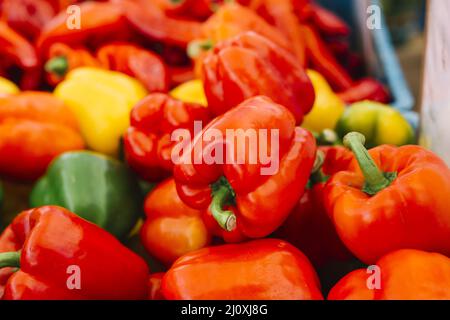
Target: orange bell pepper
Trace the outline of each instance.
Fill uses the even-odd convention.
[[[393,252],[381,258],[376,264],[379,268],[379,280],[378,287],[376,287],[376,281],[368,278],[377,276],[376,271],[369,272],[365,269],[359,269],[350,273],[343,278],[333,287],[328,296],[329,300],[450,300],[450,258],[440,254],[408,249]],[[368,283],[375,286],[369,289]]]
[[[78,129],[78,125],[75,117],[64,103],[49,93],[37,92],[23,92],[17,95],[0,97],[0,174],[11,178],[29,180],[35,179],[42,175],[53,158],[66,151],[81,149],[85,146]]]
[[[393,146],[383,145],[367,151],[364,147],[364,136],[354,132],[344,136],[344,144],[353,150],[355,157],[348,167],[332,176],[325,187],[324,193],[326,201],[325,205],[341,239],[357,258],[368,264],[375,262],[384,255],[392,251],[406,248],[430,251],[450,255],[450,216],[448,209],[448,196],[450,192],[450,170],[442,160],[431,152],[418,146],[403,146],[398,148]]]
[[[145,222],[140,232],[141,240],[150,255],[156,258],[167,265],[171,265],[174,261],[183,255],[209,245],[211,237],[202,219],[202,211],[193,209],[189,207],[181,201],[177,194],[175,182],[172,178],[163,182],[150,192],[145,201],[144,209],[147,217]]]

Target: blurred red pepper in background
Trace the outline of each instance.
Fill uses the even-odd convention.
[[[78,125],[75,117],[69,108],[61,101],[49,93],[41,92],[23,92],[17,95],[0,97],[0,174],[9,178],[25,180],[34,180],[42,175],[53,158],[66,151],[81,149],[85,146],[78,129]]]
[[[181,201],[177,194],[175,182],[173,179],[168,179],[160,184],[150,192],[145,201],[144,208],[146,215],[146,219],[140,233],[141,240],[148,253],[169,267],[176,259],[185,254],[210,245],[211,237],[202,219],[202,211],[193,209],[189,207]]]
[[[305,42],[307,55],[309,63],[312,64],[313,68],[322,74],[328,81],[333,88],[338,91],[343,91],[351,88],[353,84],[353,80],[347,72],[338,62],[324,41],[314,27],[304,24],[301,27],[303,38]]]
[[[46,206],[22,212],[16,217],[12,223],[0,237],[0,243],[7,243],[20,251],[1,251],[0,256],[0,268],[11,267],[20,268],[16,272],[10,273],[4,288],[3,299],[9,300],[27,299],[25,300],[56,299],[145,299],[148,295],[148,268],[144,260],[125,247],[116,239],[104,230],[63,208],[52,206]],[[80,288],[72,291],[68,286],[70,274],[68,270],[72,265],[80,269]]]
[[[192,161],[183,161],[175,166],[174,173],[179,197],[191,207],[202,210],[210,210],[211,214],[222,228],[227,231],[239,230],[242,235],[252,238],[265,237],[277,229],[287,217],[303,193],[314,162],[316,147],[314,137],[307,131],[295,125],[295,119],[289,110],[265,97],[256,97],[247,100],[211,122],[196,138],[183,156]],[[216,148],[222,148],[223,159],[208,165],[205,161]],[[240,133],[249,131],[256,132],[255,141],[239,143],[242,137]],[[258,159],[258,150],[263,144],[267,147],[264,155],[270,154],[271,158],[263,164],[263,159]],[[222,134],[221,142],[208,138],[212,129]],[[235,130],[235,137],[225,137],[226,130]],[[260,130],[265,130],[266,136],[261,136]],[[232,206],[232,211],[226,208]]]
[[[349,26],[342,19],[332,12],[326,9],[319,5],[315,4],[311,2],[306,6],[309,8],[305,9],[310,11],[310,19],[306,19],[309,21],[317,28],[320,33],[327,37],[345,37],[349,35],[351,31]]]
[[[368,264],[374,263],[385,254],[395,250],[407,248],[438,252],[446,255],[450,255],[450,216],[448,212],[448,196],[450,192],[450,170],[442,160],[431,152],[418,146],[408,146],[398,147],[383,145],[367,151],[364,147],[364,136],[354,132],[344,137],[344,144],[353,150],[355,157],[347,168],[333,175],[326,185],[324,191],[324,197],[327,210],[341,239],[357,258]]]
[[[37,45],[38,51],[43,59],[47,59],[51,45],[57,42],[61,42],[67,45],[76,47],[82,45],[87,48],[94,49],[107,42],[113,41],[129,40],[131,36],[128,24],[125,18],[123,9],[119,4],[111,2],[101,2],[88,1],[79,4],[80,12],[80,26],[74,25],[69,27],[69,23],[76,22],[76,19],[68,20],[69,16],[66,11],[62,11],[46,24],[37,41]]]
[[[330,218],[327,213],[325,207],[325,201],[323,191],[326,181],[330,175],[348,167],[348,165],[353,158],[352,153],[344,147],[320,147],[319,150],[324,153],[323,167],[311,175],[310,185],[292,212],[282,226],[275,233],[276,237],[287,241],[302,251],[311,260],[315,267],[320,267],[331,261],[342,261],[351,258],[351,254],[341,241]]]
[[[201,33],[201,23],[199,22],[169,17],[157,4],[150,1],[142,0],[113,0],[112,2],[119,5],[122,9],[129,23],[134,30],[145,36],[148,40],[161,42],[186,48],[189,42],[198,38]]]
[[[28,41],[7,25],[4,22],[0,21],[0,46],[2,49],[0,53],[0,76],[4,76],[7,78],[14,78],[14,71],[19,71],[21,79],[20,80],[20,87],[25,90],[34,89],[38,87],[40,78],[39,61],[35,49]],[[13,72],[13,77],[8,75]]]
[[[205,126],[211,118],[208,108],[197,104],[187,103],[174,99],[168,95],[155,93],[148,96],[139,102],[131,111],[131,125],[124,137],[124,149],[127,161],[131,168],[139,174],[141,178],[151,181],[157,181],[167,177],[171,174],[173,166],[171,156],[172,148],[177,142],[171,140],[171,135],[174,130],[183,128],[190,130],[191,134],[194,132],[194,120],[202,121]]]
[[[209,17],[213,13],[216,8],[223,1],[211,0],[159,0],[164,3],[163,10],[170,16],[180,17],[188,19],[203,20]]]
[[[315,97],[314,89],[311,82],[302,66],[298,63],[293,55],[266,38],[254,32],[246,32],[236,37],[218,44],[203,58],[202,75],[206,95],[208,100],[208,104],[214,114],[219,115],[234,107],[246,99],[259,95],[263,95],[286,107],[293,113],[298,124],[302,122],[303,116],[311,110]]]
[[[329,300],[450,300],[450,259],[444,255],[415,250],[406,249],[392,252],[381,258],[375,265],[380,269],[376,270],[359,269],[352,272],[343,278],[333,287],[328,296]],[[373,278],[378,275],[380,279],[377,288]],[[373,285],[375,288],[369,288],[368,284]]]
[[[112,43],[103,46],[98,50],[96,56],[102,66],[107,69],[124,73],[139,80],[146,88],[150,93],[155,92],[167,92],[169,89],[170,80],[167,68],[161,58],[150,51],[136,45],[125,43]]]
[[[75,0],[2,0],[0,6],[1,16],[1,20],[5,21],[9,26],[30,40],[34,40],[38,36],[45,24],[55,16],[59,12],[66,9],[70,5],[79,1]]]
[[[295,55],[299,64],[306,68],[307,64],[306,50],[299,19],[295,13],[295,8],[292,0],[252,0],[249,6],[270,23],[277,27],[285,36],[289,43],[290,49]]]
[[[184,256],[175,262],[163,278],[162,285],[162,292],[166,299],[173,300],[201,300],[205,299],[232,300],[322,300],[319,280],[309,261],[300,251],[284,241],[273,239],[263,239],[241,244],[230,244],[202,249]]]
[[[237,3],[232,2],[221,5],[217,11],[206,21],[202,25],[202,30],[201,39],[212,41],[212,45],[239,35],[244,32],[251,31],[258,33],[258,34],[267,38],[273,42],[287,50],[290,50],[291,46],[287,38],[278,30],[267,22],[260,16],[252,10]]]
[[[388,103],[391,101],[391,97],[389,91],[385,88],[383,84],[376,80],[371,78],[366,78],[356,82],[352,87],[344,91],[338,93],[338,95],[342,100],[348,104],[366,100],[376,101],[382,103]]]

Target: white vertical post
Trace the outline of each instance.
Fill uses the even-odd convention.
[[[427,42],[425,60],[424,80],[423,87],[421,105],[421,123],[422,129],[420,141],[422,145],[429,148],[441,156],[450,166],[450,29],[449,25],[450,17],[450,1],[434,0],[429,0],[428,4],[427,19]]]

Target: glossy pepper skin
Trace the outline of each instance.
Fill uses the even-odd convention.
[[[314,162],[316,147],[314,137],[305,130],[295,126],[295,119],[289,110],[265,97],[256,97],[247,100],[211,122],[195,139],[183,156],[193,161],[181,161],[174,167],[174,176],[177,183],[178,194],[185,203],[194,208],[204,210],[209,209],[222,228],[227,231],[239,230],[244,236],[255,238],[267,236],[280,226],[302,195]],[[262,144],[267,143],[266,154],[272,154],[271,158],[263,164],[263,161],[251,161],[252,158],[258,160],[257,149],[248,144],[237,143],[231,144],[233,138],[226,138],[226,129],[237,129],[245,132],[264,129],[268,136],[259,138],[255,143]],[[213,148],[228,145],[223,152],[226,162],[209,164],[204,161]],[[219,144],[207,136],[213,130],[222,134],[223,138]],[[278,132],[278,141],[270,138],[274,132]],[[244,161],[237,161],[236,154],[244,156]],[[224,211],[229,206],[232,210]],[[236,130],[238,139],[240,132]],[[277,155],[274,150],[280,150]]]
[[[23,180],[33,180],[42,175],[53,158],[66,151],[84,149],[84,143],[79,131],[76,119],[68,107],[60,100],[49,93],[39,92],[23,92],[19,94],[0,97],[0,174],[9,178]]]
[[[264,95],[289,109],[294,115],[297,123],[301,123],[304,115],[311,110],[315,98],[314,89],[305,71],[290,52],[286,51],[269,40],[253,32],[247,32],[219,44],[203,59],[202,77],[209,106],[215,115],[221,115],[246,99],[259,95]]]
[[[0,75],[7,76],[11,67],[17,67],[21,72],[20,87],[25,90],[35,89],[39,84],[40,73],[39,66],[39,60],[35,48],[23,37],[2,21],[0,21],[0,45],[2,49],[0,53]]]
[[[336,125],[336,132],[342,139],[348,132],[356,131],[364,134],[366,141],[366,146],[370,148],[383,144],[387,144],[399,146],[411,144],[415,143],[415,133],[412,127],[399,111],[387,105],[370,101],[361,101],[346,108]]]
[[[124,136],[124,148],[127,161],[131,168],[138,173],[141,178],[150,181],[157,181],[169,176],[172,173],[173,165],[171,154],[172,149],[177,142],[171,140],[172,133],[177,129],[188,129],[192,134],[194,130],[194,121],[201,121],[205,126],[211,118],[211,117],[208,109],[198,104],[186,103],[175,99],[166,94],[158,93],[154,93],[149,95],[137,103],[131,111],[130,120],[130,126]]]
[[[49,49],[49,58],[45,64],[45,68],[47,81],[50,85],[54,86],[61,82],[65,77],[67,73],[79,67],[100,67],[100,63],[86,48],[80,47],[72,47],[60,42],[58,42],[51,45]]]
[[[369,278],[373,273],[368,273],[366,269],[361,269],[353,271],[338,282],[329,293],[328,300],[450,300],[450,259],[444,255],[416,250],[406,249],[392,252],[382,257],[376,264],[380,269],[380,275],[381,277],[379,289],[368,289],[367,282],[371,283]]]
[[[83,67],[74,70],[67,75],[65,80],[58,85],[54,90],[54,94],[66,103],[75,115],[79,123],[81,131],[88,147],[95,151],[109,155],[116,156],[118,155],[120,139],[127,129],[129,125],[129,114],[134,105],[146,96],[147,92],[144,86],[137,80],[122,73],[90,67]]]
[[[314,270],[307,258],[298,250],[284,241],[273,239],[261,239],[242,244],[232,244],[207,248],[188,254],[179,259],[167,272],[162,281],[162,291],[165,298],[169,300],[200,300],[204,299],[235,300],[321,300],[320,283]]]
[[[169,266],[177,259],[183,255],[202,248],[210,244],[211,236],[205,224],[202,219],[202,211],[193,209],[184,204],[178,196],[174,179],[169,179],[163,182],[150,192],[145,201],[144,208],[146,215],[146,220],[140,232],[141,240],[150,255]]]
[[[150,92],[166,92],[169,90],[170,80],[167,68],[161,58],[150,51],[136,45],[122,42],[124,43],[113,43],[102,46],[97,52],[96,56],[102,66],[107,69],[124,73],[140,81],[146,88]]]
[[[92,152],[80,151],[82,152],[67,152],[55,159],[48,168],[47,172],[35,185],[30,196],[30,206],[35,207],[47,205],[57,205],[65,208],[98,225],[120,239],[128,235],[137,222],[141,214],[141,208],[142,198],[137,180],[129,171],[125,165],[114,159]]]
[[[418,146],[409,146],[397,147],[385,145],[367,151],[363,145],[365,137],[358,133],[349,133],[344,139],[344,144],[353,150],[355,158],[346,169],[334,174],[324,188],[325,205],[340,237],[352,253],[362,261],[369,264],[375,263],[382,256],[392,251],[407,248],[437,252],[448,255],[450,251],[450,216],[448,212],[448,196],[450,192],[450,171],[445,163],[433,153]]]
[[[93,224],[60,207],[48,206],[25,211],[18,215],[0,238],[3,247],[11,246],[20,251],[15,253],[2,250],[0,254],[0,267],[12,266],[21,268],[17,272],[10,274],[7,278],[2,299],[11,300],[102,299],[145,299],[148,294],[148,267],[143,260],[121,244],[110,234]],[[80,271],[80,289],[69,290],[67,269],[71,266],[78,266]]]
[[[352,153],[344,147],[320,147],[318,152],[323,152],[324,157],[321,169],[318,172],[312,173],[309,186],[298,203],[284,223],[276,232],[276,237],[285,240],[293,245],[303,252],[317,268],[331,261],[343,261],[352,257],[338,236],[333,223],[328,215],[324,204],[325,202],[323,190],[328,177],[341,170],[346,168],[353,158]]]
[[[123,8],[119,5],[111,1],[105,2],[88,1],[76,5],[78,6],[81,19],[81,28],[74,27],[68,28],[68,23],[75,24],[76,20],[69,19],[66,10],[62,11],[46,24],[37,40],[36,44],[40,56],[45,59],[48,58],[49,49],[52,44],[59,42],[72,46],[79,46],[92,47],[96,48],[103,43],[111,41],[113,39],[117,41],[129,38],[131,33],[127,22],[125,18]]]

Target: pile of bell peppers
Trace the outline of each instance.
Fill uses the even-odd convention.
[[[446,206],[450,195],[450,169],[437,155],[415,144],[415,131],[399,111],[389,106],[391,95],[381,81],[365,76],[363,57],[350,49],[351,28],[339,17],[311,0],[240,0],[230,1],[196,0],[115,0],[101,1],[57,0],[2,0],[0,10],[0,181],[0,299],[78,299],[171,300],[177,299],[310,300],[450,299],[450,213]],[[276,142],[258,135],[258,147],[266,141],[277,170],[271,171],[273,163],[258,161],[258,148],[211,139],[211,132],[225,136],[230,129],[242,132],[276,132]],[[76,5],[82,17],[82,28],[68,28],[69,5]],[[178,161],[173,156],[181,150],[175,132],[188,134]],[[373,287],[368,285],[371,275],[368,266],[381,272]],[[15,186],[22,189],[25,197],[15,209]],[[196,161],[221,155],[226,150],[227,162]],[[344,264],[347,275],[331,266]]]

